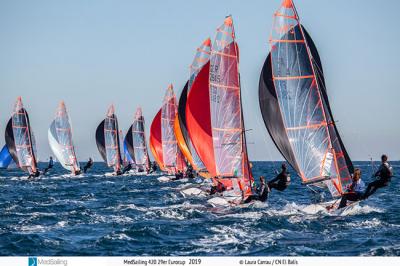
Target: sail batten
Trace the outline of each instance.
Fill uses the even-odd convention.
[[[137,169],[142,170],[149,171],[150,167],[149,158],[146,144],[145,131],[145,123],[141,108],[139,107],[136,112],[134,122],[132,126],[131,131],[133,143],[134,155]]]
[[[54,154],[63,167],[68,170],[74,173],[80,169],[79,163],[76,157],[74,146],[72,138],[72,128],[70,120],[64,102],[61,102],[57,109],[55,118],[52,122],[49,128],[48,133],[48,138],[50,146]]]
[[[285,158],[295,169],[305,183],[321,178],[328,177],[337,191],[330,191],[335,196],[341,194],[343,186],[349,183],[352,165],[339,135],[333,119],[326,92],[324,79],[319,55],[311,38],[300,22],[296,9],[292,1],[286,0],[275,14],[272,33],[270,39],[271,51],[265,63],[261,74],[259,92],[261,109],[266,126],[277,147]],[[270,115],[272,111],[279,113],[277,117]]]
[[[107,164],[108,167],[113,167],[115,172],[118,173],[121,171],[121,166],[123,162],[122,158],[121,141],[120,134],[117,117],[115,113],[114,105],[111,105],[107,112],[106,118],[101,122],[97,128],[96,133],[96,143],[99,151],[103,159]]]
[[[9,151],[13,159],[19,168],[32,174],[36,172],[37,170],[36,150],[33,132],[31,131],[28,113],[23,106],[21,97],[18,97],[11,117],[7,125],[5,135],[6,144]]]
[[[211,49],[210,60],[203,66],[194,80],[188,96],[188,102],[186,110],[189,135],[197,152],[204,163],[209,173],[232,190],[235,195],[239,196],[243,194],[245,197],[252,194],[251,187],[252,177],[247,156],[247,149],[245,141],[238,62],[239,58],[239,52],[235,39],[232,18],[228,16],[224,22],[217,30],[216,37]]]

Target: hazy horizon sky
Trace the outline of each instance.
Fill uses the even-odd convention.
[[[168,84],[172,82],[177,98],[189,75],[189,68],[198,46],[208,37],[214,38],[216,29],[230,13],[233,17],[237,40],[240,50],[240,66],[243,104],[246,129],[253,129],[247,133],[250,160],[282,160],[263,123],[258,102],[258,85],[261,68],[269,50],[268,40],[271,31],[273,14],[281,4],[281,0],[227,1],[204,0],[200,2],[179,0],[161,1],[150,0],[144,1],[100,1],[80,0],[62,1],[40,0],[36,1],[4,0],[0,2],[0,88],[1,92],[0,117],[0,145],[4,146],[4,130],[17,96],[22,96],[23,102],[30,115],[31,125],[36,137],[39,159],[46,160],[51,153],[47,139],[47,130],[54,116],[59,102],[64,99],[72,121],[75,146],[79,161],[85,161],[90,155],[96,160],[100,160],[94,137],[97,125],[103,119],[110,104],[115,105],[120,127],[125,133],[132,122],[136,108],[140,105],[143,109],[148,137],[150,123],[160,107]],[[382,153],[387,153],[391,160],[400,160],[400,92],[397,78],[400,78],[400,32],[397,19],[400,1],[392,0],[385,1],[339,0],[334,1],[294,0],[301,20],[316,44],[322,60],[330,103],[340,133],[352,160],[368,160],[371,155],[377,160]]]

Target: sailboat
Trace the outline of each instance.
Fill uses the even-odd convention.
[[[48,130],[48,138],[49,144],[53,152],[57,159],[60,163],[65,169],[70,171],[74,175],[79,175],[81,171],[76,155],[73,142],[72,135],[72,131],[71,122],[64,102],[61,101],[57,109],[55,117],[50,126]]]
[[[194,80],[201,69],[209,60],[210,55],[211,51],[211,41],[208,37],[197,50],[195,57],[191,66],[190,67],[190,79],[186,83],[182,91],[179,101],[178,108],[177,117],[175,121],[174,129],[178,145],[185,157],[196,172],[200,175],[207,178],[211,177],[208,172],[207,169],[197,153],[193,145],[191,140],[187,129],[186,118],[186,113],[187,97]]]
[[[216,37],[211,50],[210,60],[200,70],[194,80],[187,98],[186,113],[187,128],[194,147],[208,171],[214,178],[214,183],[218,181],[224,184],[227,189],[223,194],[223,198],[217,197],[207,201],[214,206],[236,204],[253,194],[252,189],[253,179],[248,158],[242,108],[239,69],[239,53],[237,44],[235,40],[235,34],[232,17],[228,16],[223,23],[217,30]]]
[[[28,172],[30,176],[34,176],[36,177],[40,175],[39,170],[37,166],[36,149],[34,136],[30,126],[29,118],[28,114],[26,110],[23,106],[21,97],[18,97],[14,107],[14,110],[10,119],[7,124],[5,134],[5,140],[7,148],[10,153],[12,158],[19,168],[26,172]]]
[[[158,112],[152,122],[150,129],[150,149],[157,163],[162,171],[166,172],[170,175],[175,175],[186,170],[186,163],[183,155],[178,146],[174,130],[174,126],[177,110],[176,97],[171,83],[167,90],[164,98],[162,107]],[[167,181],[166,179],[161,181]]]
[[[112,167],[114,170],[114,174],[118,175],[122,174],[122,163],[121,148],[119,132],[118,123],[117,117],[115,113],[114,105],[111,105],[108,110],[105,119],[101,122],[97,128],[96,133],[96,141],[97,147],[103,159],[106,163],[108,167]]]
[[[301,23],[297,12],[292,0],[284,0],[274,16],[274,20],[270,43],[270,52],[264,64],[261,74],[259,85],[259,102],[263,118],[268,131],[276,146],[282,155],[300,177],[303,184],[328,189],[333,197],[338,197],[343,193],[346,186],[351,183],[351,175],[354,169],[352,163],[338,132],[329,103],[321,61],[315,45],[309,34]]]
[[[125,142],[127,146],[127,150],[130,157],[134,159],[137,172],[150,172],[150,162],[146,143],[145,130],[145,123],[141,108],[138,107],[135,114],[133,123],[130,127],[127,133],[125,138]]]

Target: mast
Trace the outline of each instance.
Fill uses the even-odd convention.
[[[271,51],[264,66],[260,80],[260,105],[267,128],[276,145],[283,155],[296,170],[302,179],[303,183],[324,182],[330,189],[332,195],[338,195],[342,193],[343,182],[347,182],[350,178],[348,158],[333,120],[325,90],[321,90],[320,83],[324,84],[322,73],[321,77],[315,69],[315,57],[319,60],[319,56],[311,39],[301,24],[292,0],[285,0],[278,11],[274,15],[274,24],[270,39]],[[267,112],[273,110],[279,110],[280,118],[272,118]],[[285,137],[277,135],[280,131]],[[328,176],[330,181],[324,181]]]

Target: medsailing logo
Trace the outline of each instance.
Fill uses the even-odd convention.
[[[28,266],[37,266],[37,258],[35,257],[29,257],[28,260]]]

